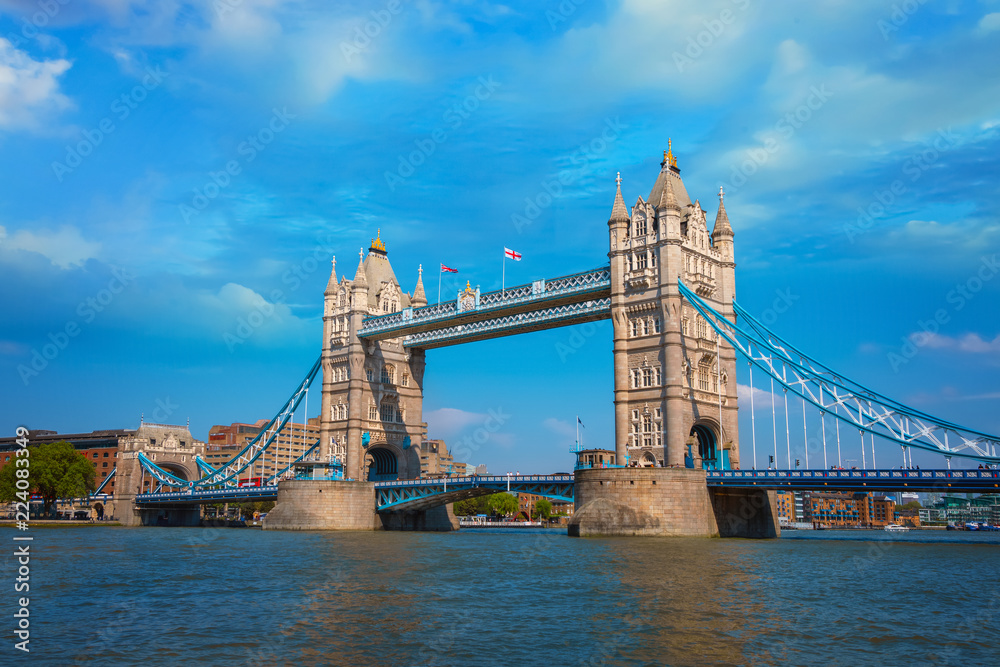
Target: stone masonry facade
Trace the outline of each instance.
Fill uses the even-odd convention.
[[[619,183],[609,224],[612,314],[614,342],[615,448],[618,461],[641,466],[683,466],[703,457],[706,467],[737,467],[739,462],[735,352],[679,294],[679,279],[725,316],[731,317],[735,286],[734,236],[720,191],[718,213],[711,233],[699,201],[691,203],[672,152],[666,152],[648,201],[640,196],[629,212],[626,208]]]

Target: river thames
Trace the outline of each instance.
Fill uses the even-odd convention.
[[[575,665],[997,664],[1000,659],[1000,534],[924,532],[893,535],[875,531],[786,532],[780,540],[619,538],[574,539],[559,531],[466,530],[455,533],[319,533],[263,532],[254,529],[81,527],[33,530],[31,588],[31,664],[220,665],[317,664],[348,665]],[[10,646],[0,662],[26,664]],[[4,568],[13,579],[14,560],[8,555]]]

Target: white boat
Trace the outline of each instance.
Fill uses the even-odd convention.
[[[884,531],[895,532],[905,532],[909,530],[909,527],[897,524],[889,524],[884,527]]]

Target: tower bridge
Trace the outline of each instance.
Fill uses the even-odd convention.
[[[469,284],[446,302],[428,304],[419,268],[413,292],[401,289],[379,231],[351,277],[337,276],[335,259],[324,295],[322,355],[267,427],[233,461],[198,478],[177,476],[139,452],[119,464],[130,467],[123,479],[149,474],[162,485],[158,493],[135,496],[136,508],[184,508],[221,497],[276,498],[277,504],[264,523],[265,529],[449,529],[456,526],[446,504],[462,498],[504,490],[511,478],[420,479],[419,446],[429,435],[422,417],[423,385],[428,349],[604,319],[613,322],[615,440],[602,450],[582,457],[573,476],[521,476],[512,481],[517,489],[576,502],[570,534],[775,536],[778,531],[772,490],[812,484],[859,490],[890,490],[903,486],[986,490],[999,488],[996,475],[961,476],[949,470],[953,456],[997,463],[998,438],[917,411],[844,377],[800,351],[741,309],[735,298],[735,239],[721,191],[712,229],[699,200],[689,198],[673,153],[666,151],[648,197],[626,207],[619,177],[609,219],[607,264],[592,270],[484,293]],[[772,398],[772,438],[760,438],[774,471],[758,470],[757,430],[751,390],[752,460],[741,468],[736,379],[737,359],[748,364],[752,389],[755,371],[777,385],[785,402],[786,470],[779,471],[779,439]],[[322,373],[320,437],[313,450],[254,490],[236,489],[239,474],[264,454]],[[809,442],[806,407],[822,421],[823,464],[803,471],[793,470],[787,394],[803,404],[803,442]],[[905,460],[913,448],[937,452],[948,462],[938,476],[897,476],[875,467],[876,437],[882,450],[899,447]],[[856,475],[829,474],[827,421],[836,426],[836,466],[842,465],[841,426],[859,434],[863,458],[870,439],[872,466]]]

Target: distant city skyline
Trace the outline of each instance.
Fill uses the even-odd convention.
[[[985,432],[1000,433],[1000,334],[997,194],[1000,82],[993,74],[1000,37],[1000,13],[989,6],[920,6],[910,14],[894,14],[894,3],[765,6],[728,0],[686,8],[641,0],[618,3],[394,4],[315,9],[286,3],[63,4],[43,21],[33,3],[0,9],[0,307],[0,374],[4,379],[1,431],[12,436],[16,425],[70,432],[137,427],[140,419],[184,425],[204,440],[211,425],[270,418],[320,352],[323,291],[335,253],[340,275],[351,275],[378,228],[402,288],[412,293],[421,264],[428,298],[436,298],[439,264],[459,269],[442,275],[444,299],[466,285],[500,288],[504,247],[524,255],[506,266],[507,286],[605,265],[608,221],[619,171],[627,205],[647,196],[669,138],[689,192],[714,218],[721,184],[736,238],[737,300],[771,327],[841,372],[916,407]],[[578,414],[587,446],[611,446],[613,434],[611,329],[602,323],[428,351],[424,409],[430,438],[443,439],[452,452],[499,412],[505,419],[464,462],[488,465],[490,472],[570,470]],[[749,404],[740,400],[743,468],[750,467]],[[942,467],[940,457],[914,452],[914,463]],[[879,459],[880,467],[899,467],[898,449]],[[768,387],[755,386],[758,410],[769,403]],[[757,422],[757,438],[772,436],[769,418]],[[739,379],[741,399],[750,399],[745,366]],[[308,415],[319,414],[318,382]]]

